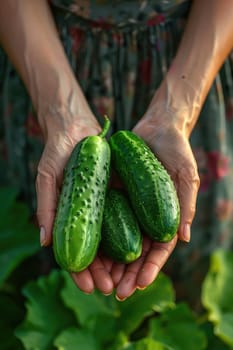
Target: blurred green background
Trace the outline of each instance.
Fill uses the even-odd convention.
[[[161,272],[159,276],[153,284],[143,291],[137,291],[130,298],[123,302],[117,301],[114,295],[104,296],[97,291],[90,295],[83,294],[73,283],[68,273],[60,270],[55,263],[51,248],[41,248],[39,244],[39,233],[25,203],[20,200],[17,189],[8,187],[0,187],[0,308],[1,312],[0,323],[0,350],[19,350],[23,349],[44,350],[58,349],[63,350],[186,350],[218,350],[233,349],[233,253],[217,249],[212,255],[209,270],[202,285],[195,286],[201,291],[200,307],[196,310],[189,305],[186,300],[177,300],[174,286],[170,278]]]

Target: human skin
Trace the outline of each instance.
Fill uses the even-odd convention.
[[[194,0],[183,37],[171,66],[142,118],[134,129],[150,146],[168,170],[175,184],[178,193],[181,210],[181,221],[177,236],[169,243],[157,243],[144,236],[142,256],[136,261],[128,265],[118,264],[98,254],[93,263],[85,270],[79,273],[72,274],[72,279],[83,292],[90,293],[97,287],[103,294],[110,294],[115,287],[117,299],[123,300],[128,297],[138,288],[145,288],[154,280],[174,249],[178,238],[186,242],[190,241],[190,230],[195,211],[199,182],[197,167],[189,142],[189,137],[194,127],[209,89],[221,65],[233,47],[233,6],[230,0]],[[52,243],[52,229],[65,165],[76,143],[86,136],[99,133],[100,128],[74,75],[65,54],[57,32],[51,12],[46,0],[9,0],[1,3],[0,20],[0,42],[20,75],[31,97],[44,138],[44,150],[38,166],[38,173],[36,182],[37,196],[37,212],[38,222],[41,229],[41,244],[46,247]]]

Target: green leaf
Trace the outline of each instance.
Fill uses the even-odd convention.
[[[202,287],[202,302],[208,313],[208,318],[214,325],[214,331],[217,336],[229,345],[233,347],[233,273],[232,275],[233,267],[233,253],[222,250],[218,250],[212,254],[211,258],[210,267]]]
[[[175,298],[174,290],[171,282],[169,278],[163,274],[161,272],[156,280],[149,286],[144,290],[137,290],[131,297],[127,299],[123,302],[118,302],[120,313],[118,320],[118,328],[128,334],[135,330],[142,322],[146,317],[151,315],[155,312],[163,312],[166,308],[174,306],[174,302]]]
[[[16,349],[18,350],[23,349],[21,344],[14,334],[14,330],[17,325],[23,317],[23,311],[21,307],[20,307],[12,296],[2,293],[0,295],[0,311],[1,309],[0,326],[1,331],[0,334],[0,339],[1,349],[8,350]]]
[[[125,347],[120,350],[173,350],[173,348],[166,345],[160,342],[156,341],[151,338],[144,338],[140,340],[139,341],[131,343]],[[186,349],[185,347],[184,349]]]
[[[33,224],[29,222],[29,212],[27,206],[23,203],[16,201],[17,192],[15,189],[7,188],[0,188],[0,208],[1,212],[0,223],[0,284],[7,279],[13,270],[26,258],[33,255],[40,249],[37,230]]]
[[[224,343],[221,339],[214,334],[213,325],[213,324],[207,321],[201,325],[201,328],[205,333],[207,340],[208,345],[208,349],[213,350],[229,350],[229,346]]]
[[[230,313],[225,312],[221,317],[220,322],[216,325],[215,330],[215,334],[217,334],[222,340],[233,348],[233,313],[229,312]]]
[[[2,220],[16,200],[18,194],[18,190],[16,188],[12,187],[0,187],[0,208],[1,216],[0,223]]]
[[[143,321],[145,317],[151,315],[156,311],[160,312],[165,309],[174,305],[174,291],[170,279],[161,273],[154,283],[153,283],[143,291],[138,291],[124,302],[118,302],[113,295],[107,297],[96,291],[91,295],[87,295],[82,292],[76,287],[69,274],[65,273],[65,287],[61,293],[64,303],[68,307],[75,313],[78,322],[84,327],[88,328],[98,339],[103,346],[109,342],[113,341],[117,333],[122,332],[127,335],[136,329]]]
[[[60,297],[60,292],[64,285],[64,279],[61,273],[53,270],[50,275],[41,277],[35,282],[31,282],[23,289],[23,293],[27,300],[26,304],[27,312],[26,318],[22,324],[17,328],[16,333],[17,337],[21,340],[24,345],[25,349],[42,350],[49,350],[53,349],[53,342],[60,332],[69,327],[77,324],[73,313],[65,307]]]
[[[64,272],[63,271],[65,279],[65,286],[61,293],[62,298],[65,305],[73,311],[79,324],[84,327],[91,331],[96,338],[103,347],[109,342],[110,342],[115,338],[117,329],[116,324],[116,317],[119,312],[117,309],[117,304],[116,299],[112,296],[105,296],[96,290],[93,294],[89,295],[84,294],[81,290],[79,290],[73,281],[68,273]]]
[[[114,340],[109,344],[108,343],[108,347],[105,346],[104,349],[109,350],[120,350],[125,349],[125,348],[129,343],[129,338],[123,333],[125,332],[118,332],[120,333],[116,333],[115,336]]]
[[[80,290],[77,287],[73,281],[68,273],[64,272],[65,280],[65,286],[61,293],[62,298],[66,306],[72,309],[78,321],[82,326],[86,326],[92,320],[96,318],[96,316],[103,315],[114,317],[117,315],[116,302],[113,296],[109,296],[107,297],[97,291],[90,295],[85,294]]]
[[[115,340],[117,331],[116,320],[115,316],[113,315],[100,314],[93,317],[92,322],[90,322],[87,326],[88,328],[98,340],[104,349],[105,349],[108,344],[113,342]]]
[[[57,348],[59,350],[78,350],[76,349],[85,350],[100,350],[100,347],[96,339],[93,335],[93,334],[87,331],[88,330],[78,329],[73,327],[65,330],[55,339],[54,344]]]
[[[166,345],[171,347],[175,350],[199,350],[206,349],[206,338],[204,333],[198,325],[195,316],[186,304],[179,304],[172,309],[165,310],[161,315],[157,317],[150,320],[150,325],[149,336],[156,340],[161,342]]]

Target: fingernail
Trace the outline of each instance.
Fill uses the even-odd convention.
[[[82,291],[85,295],[89,296],[93,294],[94,292],[94,290],[89,292],[85,291],[86,292]]]
[[[104,296],[109,296],[113,293],[111,292],[107,293],[103,293]]]
[[[185,224],[184,226],[183,233],[183,240],[186,242],[190,242],[191,233],[190,229],[190,225],[189,224]]]
[[[140,290],[145,290],[146,288],[147,287],[142,287],[138,286],[137,289]]]
[[[122,302],[127,298],[121,298],[117,295],[115,295],[115,297],[118,301]]]
[[[44,227],[42,225],[40,228],[40,242],[41,246],[45,246],[46,240],[46,232]]]

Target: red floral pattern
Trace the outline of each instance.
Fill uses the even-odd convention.
[[[211,175],[215,180],[219,180],[224,177],[228,175],[230,170],[229,167],[229,162],[230,162],[228,157],[224,155],[220,152],[216,151],[212,151],[207,153],[208,165],[209,170]]]

